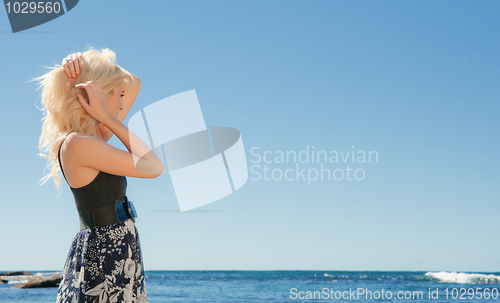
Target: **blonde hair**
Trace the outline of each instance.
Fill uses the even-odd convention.
[[[100,51],[90,49],[83,53],[83,63],[79,76],[75,79],[68,77],[60,64],[51,68],[49,72],[33,80],[38,81],[42,90],[41,98],[42,110],[44,115],[41,135],[39,139],[39,155],[48,159],[46,168],[50,169],[50,173],[39,180],[41,186],[53,176],[56,188],[60,189],[61,182],[58,172],[60,168],[58,160],[58,150],[63,141],[72,132],[83,132],[88,133],[97,125],[98,121],[88,114],[79,102],[77,96],[78,91],[87,99],[87,95],[84,90],[76,89],[75,85],[89,81],[96,82],[102,89],[106,96],[113,93],[114,87],[124,81],[130,81],[133,86],[133,78],[130,73],[116,64],[116,54],[107,48]]]

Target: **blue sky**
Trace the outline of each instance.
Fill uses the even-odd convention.
[[[230,126],[241,132],[249,166],[267,164],[271,170],[295,169],[295,163],[254,163],[250,149],[257,147],[262,151],[300,151],[313,147],[319,151],[378,151],[378,163],[350,165],[366,173],[363,181],[280,181],[250,180],[236,193],[194,212],[180,213],[168,174],[154,180],[128,178],[128,196],[136,205],[145,269],[258,269],[478,271],[500,271],[498,232],[500,164],[499,121],[500,22],[497,17],[500,5],[497,1],[305,1],[157,1],[149,5],[135,1],[81,1],[73,10],[49,23],[12,35],[6,12],[0,9],[0,39],[2,100],[0,114],[4,137],[0,181],[2,192],[0,270],[62,270],[69,246],[79,227],[72,195],[66,183],[59,195],[52,182],[39,187],[38,181],[44,174],[45,161],[36,154],[42,114],[35,106],[40,100],[35,84],[29,81],[72,52],[84,50],[88,46],[113,49],[117,54],[119,64],[142,79],[142,90],[130,114],[170,95],[196,88],[207,126]],[[299,163],[301,168],[318,170],[318,163]],[[345,164],[325,164],[328,169],[345,168]]]

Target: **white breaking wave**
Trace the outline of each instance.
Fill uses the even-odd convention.
[[[29,281],[30,280],[24,280],[18,279],[20,280],[8,280],[8,284],[16,284],[25,283]]]
[[[442,282],[459,283],[473,284],[476,283],[500,283],[500,276],[495,275],[491,274],[482,274],[464,273],[450,272],[442,271],[440,272],[428,272],[424,275],[426,276],[438,279]]]

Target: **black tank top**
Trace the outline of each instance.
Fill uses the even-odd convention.
[[[61,170],[64,177],[73,194],[75,202],[80,218],[80,225],[81,229],[106,226],[111,224],[120,223],[116,211],[116,202],[125,200],[127,184],[127,177],[110,174],[100,171],[96,177],[88,184],[84,186],[76,188],[69,186],[63,170],[60,158],[61,143],[58,152],[58,158]]]

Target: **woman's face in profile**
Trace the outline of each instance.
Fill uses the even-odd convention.
[[[107,96],[106,100],[108,109],[110,113],[116,117],[118,116],[119,111],[123,109],[123,105],[122,98],[124,95],[124,86],[123,82],[119,84],[118,84],[111,93]]]

